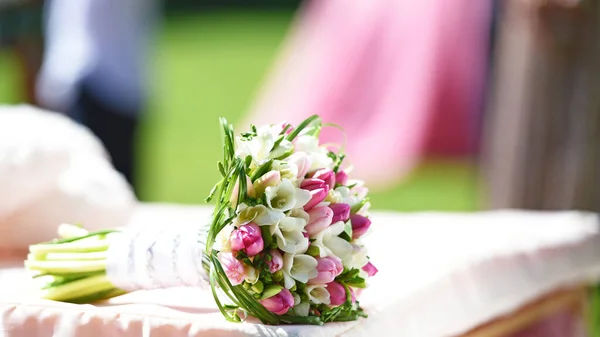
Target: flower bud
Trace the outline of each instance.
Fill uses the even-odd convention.
[[[309,191],[311,195],[311,199],[304,206],[304,210],[308,211],[318,204],[326,198],[329,192],[329,187],[324,181],[319,179],[310,178],[304,180],[301,185],[301,189]]]
[[[312,163],[310,159],[309,155],[304,152],[297,152],[289,156],[286,160],[291,164],[296,165],[297,169],[297,179],[301,180],[304,179],[310,168]]]
[[[264,288],[262,281],[258,280],[251,288],[254,292],[259,294],[263,292]]]
[[[331,204],[330,203],[329,208],[331,208],[333,212],[332,223],[335,223],[339,221],[345,222],[349,219],[351,207],[347,204],[343,203],[338,203],[336,204]]]
[[[352,240],[356,239],[360,237],[366,233],[370,227],[371,223],[370,219],[358,214],[354,214],[349,218],[351,219],[352,231]]]
[[[333,306],[338,306],[344,304],[346,301],[346,291],[344,287],[344,286],[337,282],[331,282],[327,284],[326,288],[330,295],[330,304]]]
[[[336,179],[335,174],[331,169],[325,168],[326,169],[321,169],[312,174],[311,178],[323,180],[328,186],[331,191],[335,188]]]
[[[239,187],[239,179],[237,179],[231,194],[230,201],[232,205],[236,206],[238,201]],[[246,177],[247,195],[253,197],[255,196],[255,191],[251,180],[249,176],[246,175]]]
[[[307,284],[326,284],[331,282],[339,275],[343,272],[343,267],[342,263],[338,258],[334,257],[326,257],[317,259],[318,264],[316,268],[318,272],[317,276],[309,280]]]
[[[268,266],[269,266],[269,270],[272,274],[275,273],[280,270],[283,266],[283,259],[281,254],[278,250],[274,249],[276,250],[271,250],[270,255],[271,253],[271,260],[267,262]]]
[[[294,307],[294,300],[293,296],[290,291],[284,288],[277,294],[273,296],[266,299],[260,301],[261,304],[268,310],[273,313],[277,315],[282,315],[288,312],[290,308]]]
[[[231,245],[231,249],[235,251],[243,250],[250,257],[254,256],[261,252],[264,247],[264,243],[261,232],[260,227],[253,223],[241,226],[239,229],[232,231],[230,238]]]
[[[334,213],[332,209],[327,206],[316,206],[308,211],[309,217],[309,221],[305,228],[309,236],[313,236],[320,232],[332,224],[332,220]]]
[[[342,170],[339,170],[335,176],[335,178],[336,184],[344,186],[347,184],[348,180],[348,176],[346,172]]]
[[[270,186],[275,186],[279,184],[281,180],[281,175],[279,171],[275,170],[271,170],[259,178],[255,181],[253,186],[255,195],[260,196],[264,193],[265,189]]]

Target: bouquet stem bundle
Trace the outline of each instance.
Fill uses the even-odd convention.
[[[110,238],[121,233],[116,230],[103,230],[91,233],[82,228],[72,225],[64,224],[59,227],[59,239],[45,243],[32,245],[25,265],[27,269],[33,272],[33,276],[40,284],[41,296],[46,299],[77,303],[89,303],[117,296],[125,292],[116,288],[108,279],[106,275],[106,267],[107,251],[110,244]]]

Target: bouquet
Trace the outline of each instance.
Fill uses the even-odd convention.
[[[319,144],[319,134],[323,126],[319,116],[312,116],[295,127],[287,123],[255,127],[234,139],[233,126],[221,119],[224,154],[218,168],[222,176],[206,200],[215,202],[211,221],[198,227],[174,230],[110,229],[90,233],[80,226],[64,224],[57,229],[60,239],[31,246],[25,266],[39,282],[43,298],[76,303],[90,303],[140,289],[152,289],[179,286],[209,286],[218,307],[226,319],[239,323],[251,315],[266,324],[322,324],[327,322],[355,320],[366,315],[359,305],[358,299],[369,278],[377,273],[361,240],[370,227],[368,197],[363,182],[348,179],[349,169],[342,168],[344,158],[343,149],[334,144]]]

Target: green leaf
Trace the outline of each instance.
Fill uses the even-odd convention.
[[[216,184],[214,185],[209,194],[205,199],[206,204],[207,203],[210,202],[213,198],[215,194],[219,188],[223,183],[223,179]]]
[[[351,210],[351,214],[354,214],[358,212],[369,200],[368,196],[358,203],[353,206],[352,206]]]
[[[333,170],[336,174],[338,172],[341,165],[346,156],[345,154],[341,153],[342,154],[338,154],[338,155],[334,163],[335,163],[334,166]]]
[[[274,160],[270,159],[269,160],[260,165],[259,167],[255,169],[255,170],[251,176],[251,181],[254,182],[259,178],[269,171],[271,169],[273,161]]]
[[[313,245],[310,245],[305,254],[315,257],[321,256],[320,255],[320,250],[317,246]]]
[[[226,171],[222,163],[223,162],[218,162],[218,169],[222,176],[225,177],[227,175],[226,172]]]
[[[320,129],[320,117],[317,115],[313,115],[308,118],[299,124],[291,133],[287,135],[287,140],[292,141],[306,128],[308,127],[314,122],[318,123],[317,130]]]
[[[344,230],[339,236],[345,240],[349,242],[353,241],[352,240],[352,234],[353,234],[351,222],[349,221],[347,221],[344,225]]]
[[[273,242],[273,236],[271,235],[269,226],[260,226],[262,236],[264,243],[264,247],[269,247]]]
[[[262,300],[267,299],[280,293],[283,289],[283,287],[278,285],[269,285],[265,287],[260,298]]]
[[[320,326],[324,324],[321,318],[316,316],[306,316],[306,317],[287,315],[284,315],[280,316],[281,320],[287,323],[297,324],[314,325],[318,325]]]
[[[366,280],[358,276],[356,276],[352,278],[343,282],[344,285],[351,286],[357,288],[366,288]]]

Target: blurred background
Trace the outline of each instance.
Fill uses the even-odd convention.
[[[92,128],[115,153],[117,162],[127,173],[141,200],[200,204],[218,177],[216,163],[221,155],[218,119],[222,115],[238,126],[251,121],[296,121],[315,113],[347,129],[349,160],[354,164],[357,176],[372,185],[372,205],[376,209],[460,211],[499,207],[596,209],[600,203],[597,193],[589,188],[598,182],[597,120],[599,107],[593,75],[597,73],[597,1],[480,1],[400,1],[378,5],[337,1],[257,0],[251,2],[239,0],[120,1],[50,1],[0,0],[0,103],[28,103],[63,112]],[[336,140],[335,130],[324,136]]]

